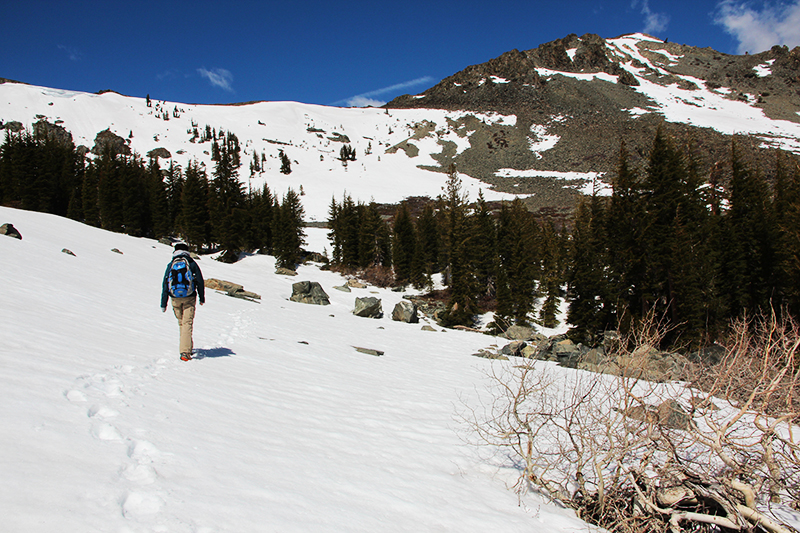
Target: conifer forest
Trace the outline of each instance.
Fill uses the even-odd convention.
[[[631,165],[625,144],[620,145],[617,168],[610,176],[612,195],[583,197],[567,225],[530,213],[520,200],[489,205],[482,196],[467,198],[454,165],[450,167],[442,194],[419,207],[403,202],[387,216],[386,207],[363,203],[347,194],[331,199],[328,224],[331,244],[330,267],[360,274],[379,284],[433,289],[433,275],[441,273],[446,291],[431,291],[428,296],[446,301],[446,312],[439,318],[444,325],[471,325],[477,315],[493,311],[492,330],[501,332],[513,324],[555,327],[560,300],[567,299],[571,338],[593,346],[607,330],[627,331],[651,317],[669,325],[666,346],[701,346],[723,335],[732,319],[771,310],[800,317],[800,167],[794,156],[778,151],[768,169],[744,159],[733,141],[726,162],[706,168],[690,143],[679,143],[658,129],[642,168]],[[152,238],[174,236],[186,240],[197,253],[224,251],[220,259],[234,262],[243,251],[274,254],[279,265],[291,268],[303,260],[304,233],[301,194],[290,189],[279,199],[266,185],[260,190],[245,190],[240,179],[241,149],[234,133],[215,132],[212,149],[213,169],[196,163],[162,168],[157,161],[107,150],[90,158],[70,144],[46,135],[7,131],[0,150],[0,204],[55,214],[108,230]],[[286,162],[281,172],[292,172]]]

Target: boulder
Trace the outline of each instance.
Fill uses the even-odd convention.
[[[211,278],[204,280],[204,286],[210,289],[220,291],[225,293],[229,296],[253,301],[262,299],[259,294],[249,291],[244,290],[243,286],[238,284],[227,281],[214,278]]]
[[[116,253],[122,255],[124,253],[117,248],[113,248],[112,247],[111,252]]]
[[[5,223],[0,226],[0,235],[4,235],[18,239],[22,241],[22,237],[18,230],[10,223]]]
[[[533,329],[528,327],[517,325],[513,325],[508,328],[504,334],[505,337],[510,340],[527,340],[533,337],[534,331]]]
[[[384,355],[384,352],[379,350],[368,348],[354,346],[355,350],[361,353],[368,354],[366,355],[380,356]]]
[[[349,279],[346,284],[348,287],[355,288],[367,288],[366,284],[363,283],[353,279]]]
[[[329,305],[330,303],[329,298],[318,282],[304,281],[303,281],[292,284],[292,294],[289,300],[296,302],[317,305]]]
[[[436,329],[429,325],[423,325],[421,329],[423,331],[427,331],[434,332],[438,331]]]
[[[417,307],[414,303],[406,300],[402,300],[396,304],[392,312],[392,320],[408,323],[418,323]]]
[[[333,288],[342,292],[350,293],[351,291],[350,287],[346,286],[348,285],[344,285],[342,286],[334,286]]]
[[[169,159],[172,157],[170,151],[165,148],[159,147],[151,150],[147,153],[148,158],[152,159],[159,158]]]
[[[295,271],[284,267],[280,267],[276,269],[275,273],[278,275],[292,276],[296,276],[299,274]]]
[[[353,313],[357,316],[369,318],[381,318],[383,315],[381,299],[373,297],[365,297],[363,298],[356,298]]]
[[[63,248],[61,252],[72,256],[76,256],[77,255],[70,250],[66,248]]]
[[[115,134],[108,129],[106,129],[98,133],[95,138],[95,144],[90,153],[100,156],[107,150],[116,155],[120,154],[129,155],[131,154],[130,147],[125,139]]]
[[[506,345],[501,349],[500,353],[507,356],[511,356],[522,357],[522,352],[527,346],[527,342],[520,340],[516,340]]]
[[[682,406],[675,399],[670,399],[660,404],[657,409],[658,419],[661,426],[671,429],[682,430],[688,429],[690,424],[690,416]]]

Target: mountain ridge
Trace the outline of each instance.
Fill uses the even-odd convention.
[[[290,102],[249,102],[232,105],[199,105],[141,99],[110,91],[94,94],[45,88],[7,81],[0,84],[0,130],[67,131],[84,153],[90,153],[104,135],[128,146],[132,154],[159,158],[163,167],[173,163],[184,167],[193,159],[210,171],[213,166],[208,145],[198,135],[198,130],[234,132],[242,142],[243,153],[240,177],[247,187],[261,187],[265,182],[279,194],[291,187],[304,189],[303,201],[311,222],[325,221],[330,198],[352,193],[356,200],[396,203],[408,197],[436,197],[444,184],[446,170],[454,163],[472,199],[481,189],[490,202],[521,197],[532,211],[569,215],[581,195],[606,191],[616,165],[620,144],[625,141],[634,167],[644,167],[656,129],[660,127],[681,143],[692,143],[704,170],[728,157],[731,140],[737,138],[744,156],[770,167],[778,148],[800,155],[800,48],[776,47],[756,55],[732,56],[711,50],[662,41],[641,33],[605,39],[591,33],[580,37],[573,34],[527,51],[512,50],[482,64],[469,66],[417,95],[402,95],[380,108],[340,108]],[[357,152],[357,162],[342,162],[338,156],[340,148],[347,143]],[[279,149],[293,162],[291,175],[280,174]],[[248,176],[246,163],[262,157],[263,168]]]

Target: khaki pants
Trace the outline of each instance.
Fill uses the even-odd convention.
[[[179,353],[191,353],[193,348],[192,333],[196,302],[196,295],[180,298],[171,298],[172,305],[175,316],[178,320],[180,331],[180,336]]]

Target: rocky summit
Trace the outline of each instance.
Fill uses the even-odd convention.
[[[800,153],[800,48],[775,47],[760,54],[734,56],[703,48],[662,41],[640,33],[607,40],[592,34],[579,37],[574,34],[526,51],[513,50],[482,64],[470,66],[418,95],[403,95],[386,104],[387,108],[437,108],[516,116],[516,123],[464,122],[463,127],[477,130],[470,137],[471,147],[453,158],[459,170],[509,192],[533,194],[526,200],[534,209],[570,207],[576,191],[562,186],[571,173],[604,176],[615,169],[621,141],[626,143],[633,165],[643,164],[656,128],[661,124],[670,134],[694,143],[708,169],[728,155],[731,136],[739,136],[751,157],[764,158],[775,148]],[[747,124],[758,120],[782,125],[782,132],[759,134]]]

